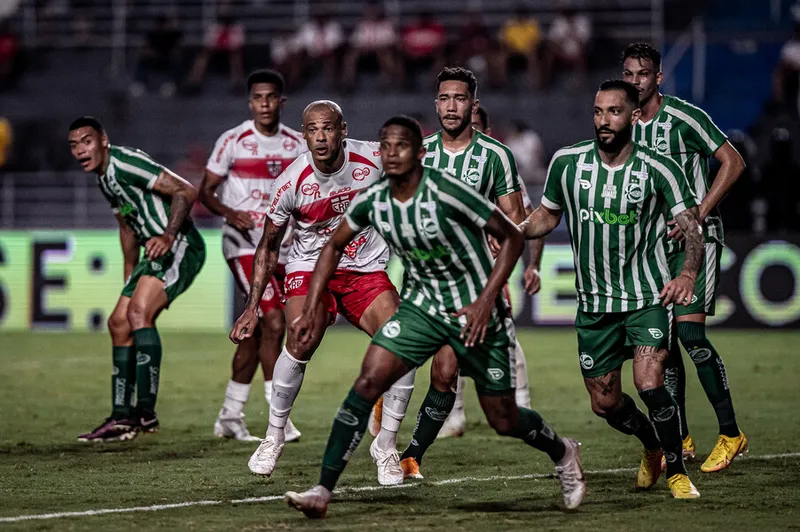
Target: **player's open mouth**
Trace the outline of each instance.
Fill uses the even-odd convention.
[[[85,158],[82,158],[78,160],[81,165],[81,166],[85,167],[89,165],[91,161],[91,158],[89,157]]]

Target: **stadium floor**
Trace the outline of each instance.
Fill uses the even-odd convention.
[[[702,474],[698,466],[716,441],[716,420],[687,358],[689,424],[698,447],[698,461],[689,464],[690,474],[703,496],[697,501],[672,501],[663,478],[653,492],[641,493],[632,488],[640,451],[636,441],[616,433],[591,413],[576,358],[574,333],[571,329],[521,332],[520,337],[528,359],[534,405],[561,434],[581,439],[589,492],[578,512],[562,511],[557,481],[549,476],[553,469],[544,455],[516,441],[496,437],[482,418],[471,382],[467,392],[468,433],[463,438],[439,441],[427,453],[422,469],[426,479],[399,489],[377,489],[366,437],[342,478],[341,487],[352,488],[336,496],[326,523],[312,522],[285,506],[279,496],[288,489],[304,489],[315,483],[332,418],[358,370],[367,339],[353,330],[339,329],[329,333],[310,368],[292,417],[304,436],[298,444],[288,444],[272,480],[249,475],[246,463],[255,445],[214,439],[211,428],[221,404],[233,349],[224,334],[163,334],[165,353],[158,410],[163,430],[127,443],[99,445],[78,444],[75,435],[96,426],[108,412],[110,349],[106,335],[0,333],[0,530],[70,530],[128,528],[187,530],[369,530],[424,530],[434,527],[463,530],[654,530],[685,527],[692,530],[795,530],[800,519],[800,423],[798,419],[800,360],[796,353],[800,333],[775,331],[713,331],[711,338],[725,359],[739,421],[750,440],[750,455],[720,474]],[[252,433],[261,435],[267,425],[263,388],[258,380],[245,411]],[[417,409],[427,389],[427,366],[420,372],[408,419],[401,429],[401,445],[408,441]],[[632,391],[630,368],[626,366],[625,389]],[[90,514],[101,509],[124,509],[120,512]],[[20,517],[55,514],[27,521]]]

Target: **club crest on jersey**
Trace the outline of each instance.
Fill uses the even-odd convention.
[[[644,191],[642,187],[639,183],[630,183],[626,188],[624,192],[624,196],[626,201],[630,203],[639,203],[643,201],[644,197]]]
[[[663,137],[657,137],[654,142],[654,149],[662,154],[666,154],[668,151],[668,145],[667,140]]]
[[[480,171],[476,168],[469,168],[465,174],[462,179],[465,183],[473,187],[477,185],[480,179]]]
[[[331,198],[331,206],[334,211],[340,214],[345,212],[349,206],[350,202],[350,198],[346,195],[342,196],[338,196]]]
[[[256,141],[249,139],[244,139],[242,142],[242,146],[247,150],[254,156],[258,155],[258,144]]]
[[[361,168],[357,168],[352,172],[352,176],[355,180],[359,181],[363,181],[366,177],[370,175],[370,167],[363,167]]]
[[[279,176],[281,174],[283,167],[282,161],[278,160],[268,160],[267,163],[267,168],[270,176],[274,178]]]
[[[426,218],[422,220],[421,227],[423,232],[427,237],[432,238],[436,237],[439,232],[439,227],[437,222],[431,218]]]
[[[301,187],[301,193],[308,196],[312,196],[314,200],[315,199],[319,198],[321,194],[319,190],[319,184],[315,183],[311,184],[307,183]]]
[[[601,195],[603,198],[610,199],[615,199],[617,195],[617,186],[613,184],[608,184],[608,183],[604,185]]]

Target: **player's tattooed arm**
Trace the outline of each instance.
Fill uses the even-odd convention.
[[[693,207],[683,211],[676,216],[675,220],[685,237],[686,245],[684,265],[680,274],[677,278],[672,280],[665,285],[660,295],[664,306],[673,303],[688,305],[691,301],[698,272],[703,260],[704,240],[702,228],[698,218],[698,207]]]
[[[562,211],[549,209],[543,205],[541,205],[534,210],[528,218],[519,225],[519,228],[522,232],[525,239],[536,239],[544,237],[555,229],[558,225],[561,219]]]
[[[170,198],[170,215],[165,230],[163,234],[149,239],[145,245],[145,255],[151,260],[162,256],[170,250],[180,228],[188,216],[193,203],[197,197],[196,189],[187,181],[164,168],[153,185],[153,189],[156,193]]]
[[[134,232],[128,225],[120,214],[115,214],[120,227],[120,239],[124,261],[124,280],[128,279],[139,261],[140,249],[140,245]]]

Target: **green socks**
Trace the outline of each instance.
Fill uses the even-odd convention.
[[[133,397],[136,381],[136,365],[135,348],[132,346],[114,346],[112,349],[113,356],[112,389],[112,413],[111,417],[118,420],[130,418],[133,412]]]
[[[324,454],[321,474],[319,483],[332,492],[339,477],[364,435],[373,403],[367,400],[351,389],[347,397],[337,413],[331,431]]]
[[[681,351],[680,346],[675,338],[678,333],[673,325],[673,341],[667,358],[664,365],[664,384],[670,394],[676,402],[680,415],[681,438],[686,438],[689,434],[685,405],[686,399],[686,375],[683,358]]]
[[[680,431],[679,415],[676,403],[664,386],[640,391],[640,397],[648,408],[651,420],[654,426],[662,447],[666,461],[668,478],[676,474],[686,474],[683,458]]]
[[[706,336],[704,324],[691,322],[679,322],[678,327],[678,334],[681,341],[695,365],[700,382],[715,412],[718,419],[720,434],[732,437],[738,436],[739,432],[728,384],[724,363]]]
[[[637,406],[632,398],[629,395],[622,393],[622,405],[615,411],[605,415],[606,422],[613,428],[624,434],[636,436],[642,443],[645,449],[652,450],[660,449],[661,445],[652,423]]]
[[[412,434],[412,439],[408,447],[401,456],[401,460],[412,457],[419,465],[425,452],[431,444],[432,445],[444,423],[451,411],[455,402],[456,395],[453,391],[442,392],[430,387],[418,413],[416,425]]]
[[[563,441],[543,419],[535,410],[524,408],[518,408],[518,423],[511,436],[522,440],[529,445],[548,454],[551,459],[555,464],[563,458],[566,451]]]
[[[136,354],[136,375],[137,409],[141,412],[154,413],[158,391],[160,374],[160,367],[162,355],[162,348],[159,335],[155,328],[144,328],[133,331],[134,343]]]

